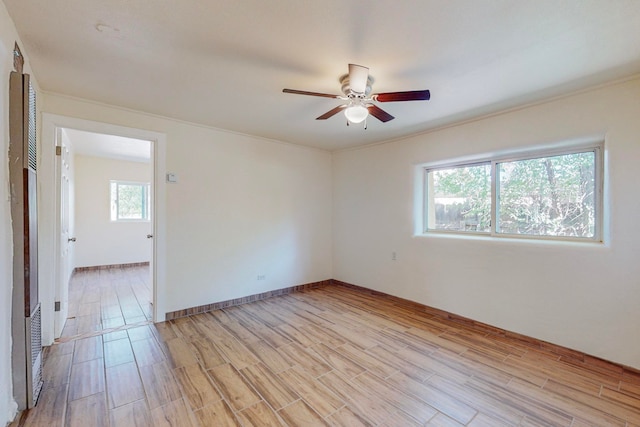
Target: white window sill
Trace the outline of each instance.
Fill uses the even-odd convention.
[[[438,231],[431,231],[427,232],[414,234],[414,238],[437,239],[470,240],[494,242],[516,243],[560,246],[599,247],[610,247],[604,241],[597,240],[574,238],[562,238],[534,236],[527,236],[499,235],[487,233],[477,233]]]

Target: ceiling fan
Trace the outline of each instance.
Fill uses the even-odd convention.
[[[374,80],[369,74],[369,68],[354,64],[349,64],[349,73],[340,77],[341,89],[344,95],[336,95],[283,88],[284,93],[298,94],[339,99],[347,102],[338,106],[315,119],[318,120],[325,120],[344,110],[348,123],[362,123],[370,114],[382,122],[387,122],[395,118],[391,115],[374,104],[374,102],[394,102],[424,100],[430,100],[430,90],[425,90],[371,94],[371,86]]]

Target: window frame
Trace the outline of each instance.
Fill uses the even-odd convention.
[[[150,182],[142,182],[119,180],[109,180],[109,214],[110,222],[115,223],[138,222],[151,222],[151,193],[150,195],[151,187]],[[142,187],[146,201],[145,205],[143,207],[143,218],[119,218],[120,211],[119,206],[119,185],[139,186]],[[116,216],[114,220],[113,213],[112,187],[115,183],[116,187],[116,210],[115,208]]]
[[[578,242],[602,243],[604,231],[604,202],[604,141],[591,143],[550,148],[541,148],[490,156],[464,161],[450,161],[425,165],[421,166],[423,175],[422,182],[422,235],[443,235],[476,236],[496,238],[506,238],[532,240],[565,241]],[[550,157],[576,154],[594,152],[594,235],[589,237],[535,235],[507,233],[500,232],[497,221],[499,202],[498,164]],[[490,165],[491,220],[490,231],[474,231],[433,229],[429,228],[429,173],[437,170],[486,165]]]

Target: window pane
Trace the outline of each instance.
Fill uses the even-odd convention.
[[[138,220],[147,221],[150,219],[150,194],[149,189],[150,187],[148,183],[129,183],[125,182],[111,181],[110,184],[111,206],[111,221],[134,221]]]
[[[441,230],[479,232],[489,232],[491,216],[491,166],[487,164],[477,165],[427,171],[428,186],[427,193],[427,228],[431,230]]]
[[[118,184],[115,182],[111,182],[110,185],[111,204],[110,202],[111,210],[110,209],[111,214],[111,220],[115,222],[118,218],[118,213],[117,194],[117,190]]]
[[[139,185],[119,184],[118,187],[118,219],[143,219],[143,201],[144,197],[143,190],[143,186]]]
[[[595,201],[594,197],[595,179],[595,151],[500,163],[497,165],[498,181],[498,217],[497,232],[502,233],[547,236],[594,237],[595,229]]]

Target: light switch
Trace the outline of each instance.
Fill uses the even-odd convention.
[[[167,173],[167,182],[172,183],[177,183],[178,181],[177,175],[174,173]]]

